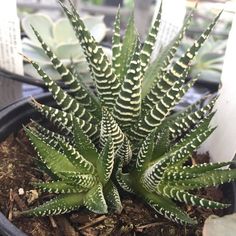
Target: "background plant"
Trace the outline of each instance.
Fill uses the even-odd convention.
[[[59,60],[43,40],[38,32],[34,29],[35,34],[52,63],[60,74],[62,79],[70,88],[68,93],[60,88],[55,81],[46,74],[35,61],[30,61],[45,82],[61,110],[38,103],[34,100],[33,105],[50,121],[56,126],[57,133],[47,129],[35,123],[33,128],[27,128],[26,132],[39,156],[39,164],[51,177],[53,181],[46,183],[34,183],[39,188],[58,196],[36,208],[23,212],[23,214],[40,216],[62,214],[76,209],[83,205],[92,211],[103,214],[112,209],[118,212],[122,210],[119,188],[136,195],[142,199],[158,212],[173,221],[183,224],[193,224],[197,221],[191,218],[177,205],[175,201],[183,202],[187,204],[216,209],[228,207],[228,205],[209,200],[197,196],[191,191],[208,186],[213,186],[231,181],[236,178],[236,170],[220,169],[231,162],[202,164],[192,166],[187,164],[191,154],[215,129],[208,125],[214,113],[212,109],[216,99],[212,99],[209,104],[199,109],[198,103],[190,106],[180,113],[170,115],[171,111],[184,95],[196,82],[195,78],[186,83],[190,63],[207,38],[218,19],[220,13],[192,46],[173,64],[170,63],[189,24],[189,18],[174,42],[163,55],[157,72],[156,61],[150,64],[150,59],[159,27],[161,15],[160,11],[142,47],[134,25],[133,16],[129,21],[123,42],[120,36],[120,16],[118,11],[115,22],[112,51],[113,55],[111,62],[86,28],[77,11],[71,5],[71,11],[62,5],[65,12],[71,23],[83,49],[97,89],[98,97],[90,93],[86,88]],[[142,91],[143,82],[155,76],[152,88],[144,95]]]
[[[70,67],[72,63],[77,72],[82,75],[83,78],[89,77],[88,70],[88,66],[81,47],[78,43],[78,39],[76,37],[69,21],[67,18],[61,18],[54,22],[50,17],[44,14],[35,13],[25,16],[22,20],[22,26],[23,30],[27,37],[23,39],[23,53],[37,62],[52,78],[57,80],[60,79],[60,75],[56,71],[51,64],[49,59],[44,53],[37,39],[34,34],[33,30],[31,29],[31,25],[35,27],[48,45],[52,49],[55,54],[66,66]],[[106,26],[103,20],[104,16],[90,16],[88,15],[83,18],[84,23],[98,43],[101,42],[104,38],[106,34],[107,30]],[[40,78],[37,73],[33,70],[31,65],[27,64],[25,66],[25,72],[36,78]],[[108,54],[110,53],[108,49],[105,49]]]

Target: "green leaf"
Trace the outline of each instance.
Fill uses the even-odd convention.
[[[125,135],[123,142],[120,146],[115,154],[115,159],[116,165],[117,167],[120,163],[121,161],[122,165],[127,165],[130,161],[132,157],[132,152],[131,145],[129,140]]]
[[[166,184],[164,185],[158,185],[157,190],[159,192],[164,195],[177,201],[184,202],[187,204],[199,206],[204,207],[210,209],[220,209],[229,207],[229,205],[228,204],[224,204],[198,197],[194,195],[184,191],[170,186]]]
[[[134,53],[130,62],[130,65],[126,75],[123,82],[120,92],[115,104],[113,112],[113,116],[117,121],[121,128],[126,128],[132,125],[138,118],[140,114],[141,110],[141,68],[140,61],[139,46],[137,46],[137,48]]]
[[[155,84],[157,84],[159,79],[161,79],[164,73],[166,73],[168,65],[170,65],[170,63],[174,56],[176,51],[177,50],[182,39],[185,34],[185,33],[189,26],[192,18],[192,12],[187,18],[184,23],[182,28],[175,38],[163,49],[162,49],[160,53],[147,69],[146,73],[145,73],[143,82],[142,91],[142,98],[144,98]]]
[[[79,208],[82,204],[84,194],[79,193],[76,193],[72,194],[62,194],[55,198],[33,209],[32,209],[22,212],[23,215],[32,216],[43,216],[58,215],[66,213],[74,210]]]
[[[95,123],[97,123],[97,119],[92,116],[79,102],[72,97],[66,92],[57,85],[55,81],[54,81],[46,74],[44,72],[39,66],[36,62],[31,61],[32,64],[44,81],[45,84],[48,88],[51,93],[52,93],[53,97],[57,103],[64,111],[69,112],[73,114],[77,117],[88,122]]]
[[[156,142],[151,160],[156,160],[163,155],[169,151],[170,147],[170,134],[168,129],[166,128],[165,128],[159,132],[158,133]]]
[[[132,56],[135,50],[137,44],[138,38],[137,32],[134,23],[134,15],[132,14],[130,18],[126,29],[124,39],[121,48],[121,54],[117,60],[117,64],[119,64],[119,68],[116,69],[117,76],[121,81],[124,79],[129,67]]]
[[[162,1],[161,3],[160,9],[159,11],[153,25],[152,26],[149,31],[149,33],[145,41],[144,42],[142,49],[140,53],[141,67],[141,75],[142,75],[141,79],[143,80],[143,76],[147,69],[151,58],[151,55],[153,51],[155,44],[158,32],[159,32],[159,28],[161,20],[162,8]]]
[[[111,137],[109,136],[105,145],[97,161],[97,171],[100,181],[101,182],[103,186],[107,183],[111,176],[114,164],[114,147],[113,142]]]
[[[86,134],[81,127],[81,120],[75,119],[73,119],[73,129],[75,144],[76,148],[81,155],[88,161],[95,165],[97,162],[99,155],[97,150],[95,146]]]
[[[37,45],[38,43],[38,41],[31,27],[32,26],[33,26],[38,29],[39,33],[44,37],[46,43],[50,45],[53,45],[53,32],[52,34],[53,23],[51,19],[51,18],[46,15],[42,14],[35,14],[31,15],[28,15],[22,19],[21,25],[22,25],[23,30],[32,41]]]
[[[108,205],[108,209],[113,211],[114,212],[118,214],[120,214],[123,208],[122,205],[120,198],[119,193],[115,185],[110,181],[105,185],[104,190],[104,194],[106,201]]]
[[[61,76],[61,78],[65,83],[65,84],[69,86],[69,90],[70,94],[76,98],[87,110],[91,112],[95,115],[99,117],[99,114],[101,118],[101,111],[97,101],[91,94],[91,93],[86,90],[73,75],[62,63],[51,50],[49,47],[43,40],[37,31],[32,27],[33,30],[42,47],[47,55],[50,59],[54,67],[58,72]],[[45,84],[49,83],[51,81],[46,80]],[[43,77],[46,74],[42,74]],[[44,80],[46,79],[46,78],[47,77],[43,78]],[[36,68],[38,72],[40,71]]]
[[[124,135],[122,131],[112,116],[106,108],[103,108],[102,113],[103,111],[101,126],[100,141],[101,147],[104,147],[108,137],[110,136],[111,137],[114,144],[114,147],[116,151],[122,143],[124,138]]]
[[[136,161],[136,170],[138,171],[142,171],[144,169],[151,159],[153,154],[153,151],[155,143],[156,133],[156,129],[149,134],[143,142],[138,154],[138,157]]]
[[[204,174],[200,175],[196,178],[187,179],[183,180],[175,181],[171,181],[167,182],[172,186],[175,186],[181,189],[186,190],[199,189],[205,187],[214,186],[228,182],[234,181],[236,178],[236,170],[214,170],[212,171],[207,172]]]
[[[221,14],[221,12],[202,34],[186,52],[183,56],[178,59],[170,69],[164,74],[161,77],[157,82],[152,88],[145,98],[145,103],[151,108],[157,104],[160,99],[162,99],[171,88],[175,87],[177,81],[181,80],[189,66],[190,63],[194,58],[205,41],[208,37]]]
[[[33,187],[34,186],[39,189],[40,189],[45,192],[58,194],[73,193],[78,193],[87,191],[87,189],[80,186],[76,186],[70,185],[64,181],[53,181],[55,182],[39,183],[33,183]]]
[[[195,219],[190,218],[187,213],[186,213],[180,208],[172,201],[168,198],[157,194],[148,192],[148,193],[145,194],[145,198],[149,205],[160,214],[164,216],[164,217],[176,222],[176,223],[185,224],[195,224],[197,223]]]
[[[89,174],[93,174],[95,172],[95,168],[93,164],[84,158],[77,150],[77,149],[72,146],[68,143],[59,141],[59,145],[60,144],[62,148],[64,153],[68,159],[74,166],[78,172],[86,174],[91,173]]]
[[[182,167],[175,166],[165,173],[164,178],[168,180],[176,180],[194,178],[209,171],[216,169],[232,164],[234,162],[220,162],[216,163],[208,163],[198,164],[190,166],[180,166]]]
[[[79,15],[73,7],[73,14],[60,2],[63,9],[71,23],[75,31],[77,37],[83,49],[91,71],[94,77],[96,84],[97,89],[102,105],[104,105],[111,109],[113,107],[116,98],[119,92],[120,86],[119,81],[114,73],[112,73],[112,67],[110,62],[100,46],[98,46],[96,42],[88,30],[85,26]]]
[[[63,170],[66,171],[76,171],[76,167],[69,161],[67,157],[43,141],[38,136],[28,129],[25,129],[25,131],[30,140],[37,152],[37,153],[42,161],[52,172],[58,176],[60,176],[61,168],[63,165]]]
[[[70,185],[74,185],[76,187],[87,189],[89,189],[95,185],[97,181],[95,174],[81,174],[80,172],[70,171],[61,171],[60,173],[62,177],[63,175],[63,180],[66,182]]]
[[[87,209],[88,208],[91,212],[92,211],[98,214],[103,214],[107,213],[107,206],[103,193],[103,189],[101,184],[99,182],[99,184],[93,187],[86,195],[84,199],[83,203]]]
[[[119,64],[121,53],[121,43],[120,26],[120,8],[119,6],[116,16],[114,26],[114,30],[112,40],[112,67],[114,71],[114,72],[119,80],[120,80],[119,76],[120,76],[119,72],[120,68],[120,64]]]

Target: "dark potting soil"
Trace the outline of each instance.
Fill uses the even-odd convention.
[[[79,235],[90,236],[100,236],[112,235],[116,236],[127,235],[150,235],[156,236],[161,235],[165,236],[172,235],[178,236],[179,235],[201,235],[204,220],[211,214],[224,215],[222,210],[215,211],[183,205],[183,209],[187,211],[192,217],[196,216],[199,222],[198,225],[186,227],[171,222],[159,215],[152,209],[141,201],[133,196],[124,194],[122,198],[123,210],[121,214],[98,215],[90,212],[83,208],[75,212],[61,216],[43,217],[36,218],[18,217],[15,216],[17,212],[39,205],[44,201],[50,199],[52,195],[41,193],[32,187],[31,183],[40,180],[49,180],[47,176],[37,168],[35,161],[37,157],[23,131],[23,129],[14,136],[10,135],[4,142],[0,144],[0,211],[14,224],[24,232],[29,235],[38,236],[75,236]],[[228,202],[221,189],[211,187],[197,192],[198,195],[213,200],[223,202]],[[209,162],[209,156],[207,155],[194,155],[192,159],[193,163]]]

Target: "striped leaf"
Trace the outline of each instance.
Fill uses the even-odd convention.
[[[107,183],[112,173],[113,168],[114,164],[114,145],[111,137],[109,136],[105,145],[97,161],[97,171],[100,181],[101,182],[103,186]]]
[[[60,144],[62,148],[65,155],[66,155],[70,162],[71,162],[78,172],[86,174],[94,174],[95,170],[95,168],[93,164],[87,160],[72,146],[68,143],[59,141]]]
[[[236,178],[236,171],[235,169],[231,170],[226,170],[228,169],[224,170],[216,170],[210,171],[205,174],[199,175],[197,178],[185,179],[186,180],[170,181],[167,183],[171,185],[171,186],[175,186],[182,189],[187,190],[197,189],[205,187],[214,186],[228,182],[231,182],[235,180]]]
[[[101,125],[100,142],[101,147],[103,148],[105,145],[109,136],[111,137],[114,144],[114,148],[116,151],[118,147],[122,144],[124,137],[124,135],[122,131],[112,116],[106,108],[103,108],[102,112],[103,112]]]
[[[127,165],[130,161],[132,157],[132,152],[131,145],[129,140],[125,135],[123,142],[118,149],[115,155],[115,161],[119,164],[121,161],[122,165]]]
[[[75,119],[73,119],[73,131],[75,143],[76,150],[88,161],[95,165],[97,161],[99,156],[98,151],[95,146],[90,139],[84,130],[82,129],[81,120]]]
[[[164,179],[171,180],[178,180],[185,179],[194,178],[209,171],[214,170],[219,168],[224,167],[233,163],[234,162],[220,162],[216,163],[208,163],[198,164],[191,166],[182,166],[180,167],[176,166],[170,169],[170,171],[167,171],[164,176]]]
[[[170,220],[180,224],[196,224],[197,222],[196,220],[189,217],[187,213],[186,213],[180,208],[170,199],[169,198],[158,194],[148,193],[147,193],[145,197],[146,197],[146,201],[153,209],[166,218],[170,219]]]
[[[33,183],[33,184],[36,188],[40,189],[45,192],[59,194],[74,193],[78,193],[87,191],[87,189],[80,186],[76,186],[70,185],[64,181],[52,181],[54,182],[40,183]]]
[[[134,23],[134,15],[132,14],[130,18],[126,29],[125,34],[121,48],[121,52],[119,57],[116,62],[119,66],[120,67],[116,69],[117,77],[122,81],[123,81],[126,75],[129,68],[130,63],[136,47],[137,46],[138,38],[137,32]]]
[[[229,205],[228,204],[224,204],[198,197],[185,191],[174,188],[165,184],[166,185],[158,185],[157,190],[159,192],[164,195],[177,201],[184,202],[191,205],[196,206],[204,207],[210,209],[220,209],[229,207]]]
[[[215,103],[216,99],[215,97],[210,103],[200,109],[193,112],[192,113],[188,112],[188,110],[180,116],[176,118],[173,122],[170,123],[169,128],[170,134],[172,139],[177,139],[175,138],[179,137],[185,132],[190,129],[193,125],[197,123],[203,118],[207,116],[212,109]]]
[[[32,61],[32,64],[44,81],[45,85],[46,85],[53,96],[58,105],[59,106],[65,111],[73,114],[77,117],[85,121],[93,123],[98,123],[97,119],[92,116],[80,103],[68,94],[55,83],[57,82],[54,81],[46,74],[44,72],[39,66],[37,63]]]
[[[103,105],[109,108],[112,108],[115,102],[115,100],[119,92],[120,88],[120,83],[116,76],[112,71],[112,67],[107,57],[100,46],[98,46],[95,40],[86,27],[80,17],[78,13],[75,12],[71,13],[62,3],[61,5],[73,27],[80,44],[83,49],[86,56],[87,62],[89,63],[90,69],[94,77],[99,97],[102,104]]]
[[[92,174],[81,174],[80,172],[66,171],[61,171],[61,175],[63,176],[63,180],[69,184],[72,185],[77,186],[81,188],[90,189],[96,184],[97,180],[97,179],[95,175],[91,173]]]
[[[180,95],[182,94],[181,91],[181,86],[182,88],[184,82],[184,78],[181,79],[183,80],[180,80],[176,81],[174,85],[157,104],[155,104],[149,112],[141,118],[137,124],[131,128],[131,133],[134,137],[139,138],[143,138],[150,132],[157,127],[161,125],[162,121],[168,116],[170,112],[174,107],[180,100],[181,99]]]
[[[82,83],[76,79],[73,75],[62,63],[51,50],[49,47],[43,40],[39,34],[35,29],[36,28],[32,27],[33,30],[42,47],[47,55],[50,59],[54,67],[57,71],[60,74],[61,78],[69,88],[69,92],[75,99],[79,101],[79,103],[83,105],[86,109],[97,117],[100,118],[101,112],[98,101],[97,100],[91,93],[82,86]]]
[[[103,193],[103,189],[101,184],[97,184],[99,185],[94,186],[86,195],[83,201],[83,203],[88,210],[89,208],[89,210],[99,214],[103,214],[107,213],[107,206]]]
[[[143,170],[144,167],[146,167],[147,163],[148,165],[152,157],[155,144],[156,133],[156,129],[149,134],[143,142],[138,154],[138,157],[136,161],[136,170],[139,171]]]
[[[31,104],[47,119],[54,124],[57,129],[66,136],[72,136],[73,124],[73,119],[77,119],[78,120],[79,119],[75,117],[70,113],[65,112],[58,109],[41,104],[37,103],[36,101],[32,101]],[[98,129],[96,125],[92,124],[89,123],[83,120],[79,120],[81,127],[84,132],[92,141],[96,141],[98,137]]]
[[[185,161],[194,150],[211,134],[213,130],[211,129],[204,129],[202,128],[206,125],[204,123],[198,127],[195,132],[192,133],[191,136],[186,139],[185,139],[177,145],[174,146],[174,149],[172,149],[167,153],[147,168],[142,178],[142,183],[144,187],[150,190],[154,190],[157,185],[161,180],[163,177],[165,170],[174,165],[177,163]]]
[[[63,170],[68,171],[76,171],[76,167],[71,163],[65,155],[59,152],[55,149],[43,141],[34,133],[28,129],[24,129],[27,135],[34,147],[38,155],[43,163],[55,174],[60,177],[61,168],[63,165]]]
[[[117,189],[115,185],[110,181],[105,185],[104,189],[104,193],[105,199],[108,205],[109,210],[110,210],[118,214],[120,214],[123,208],[122,205],[118,190]]]
[[[130,126],[136,121],[140,114],[141,110],[141,71],[140,62],[139,55],[140,57],[139,50],[139,49],[135,50],[135,51],[131,61],[130,62],[130,66],[127,72],[127,74],[124,80],[122,85],[121,90],[115,104],[113,112],[113,116],[117,121],[121,128],[126,128]]]
[[[55,198],[33,209],[28,210],[24,212],[22,212],[23,215],[32,216],[41,216],[58,215],[66,213],[74,210],[79,208],[82,205],[83,199],[84,194],[79,193],[76,193],[72,194],[62,194]]]
[[[161,23],[162,6],[162,2],[160,8],[160,9],[154,22],[152,26],[149,31],[149,33],[145,41],[144,42],[142,49],[140,53],[141,67],[141,75],[142,75],[141,79],[143,79],[143,75],[144,75],[148,67],[151,57],[156,41],[157,35],[159,31],[160,21]]]
[[[181,78],[184,74],[190,63],[194,58],[201,47],[205,41],[208,37],[220,16],[221,12],[209,26],[195,42],[177,62],[163,75],[161,77],[153,87],[145,98],[145,103],[150,107],[154,106],[158,101],[161,97],[165,96],[166,92],[172,87],[176,84],[176,80],[182,79]],[[157,96],[152,96],[152,94],[155,95],[159,95]]]
[[[162,50],[161,51],[157,57],[147,69],[146,74],[145,72],[144,77],[142,91],[142,98],[144,98],[155,84],[157,84],[159,79],[162,78],[164,73],[166,73],[167,69],[167,68],[170,64],[180,44],[182,39],[186,32],[186,31],[189,27],[191,20],[193,16],[193,11],[187,18],[184,23],[182,28],[175,38]]]
[[[120,26],[120,6],[117,11],[116,17],[115,19],[113,35],[112,40],[112,67],[114,72],[119,80],[120,80],[119,75],[120,77],[119,68],[120,70],[120,65],[119,63],[121,55],[121,43]]]

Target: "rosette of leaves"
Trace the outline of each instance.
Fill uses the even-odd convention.
[[[133,17],[130,18],[124,38],[122,43],[120,35],[120,16],[118,11],[115,22],[112,51],[113,55],[111,62],[85,26],[79,15],[71,4],[71,10],[61,4],[74,29],[85,55],[97,89],[98,97],[93,96],[80,81],[60,61],[41,37],[38,32],[34,29],[35,34],[45,52],[69,89],[65,91],[58,86],[56,82],[43,71],[36,62],[30,61],[44,81],[60,109],[33,102],[34,107],[56,126],[56,133],[37,124],[32,128],[25,129],[27,134],[39,156],[40,165],[52,177],[53,181],[44,183],[40,182],[35,184],[39,189],[57,195],[53,199],[35,208],[27,210],[23,214],[39,216],[62,214],[77,209],[81,206],[86,206],[90,211],[103,214],[112,209],[119,213],[122,209],[119,191],[122,189],[137,196],[166,218],[182,224],[193,224],[197,222],[177,205],[176,201],[196,206],[216,209],[228,207],[228,205],[198,197],[192,190],[209,186],[213,186],[236,179],[236,171],[220,167],[228,166],[230,162],[191,165],[187,164],[192,152],[213,132],[214,128],[209,127],[209,123],[214,113],[212,109],[216,98],[212,98],[209,104],[199,109],[197,103],[190,106],[180,113],[170,114],[173,109],[196,80],[185,81],[191,62],[207,38],[219,18],[220,13],[189,49],[173,64],[169,65],[184,34],[189,24],[189,17],[174,43],[167,50],[160,63],[159,72],[150,62],[150,58],[158,31],[161,17],[160,11],[143,45],[141,45],[135,29]],[[142,97],[143,81],[150,79],[150,75],[155,77],[152,88]]]
[[[31,25],[35,27],[48,45],[54,52],[57,57],[68,67],[73,63],[74,68],[76,68],[83,76],[83,78],[90,74],[88,74],[88,67],[84,56],[83,51],[76,38],[70,23],[67,18],[60,18],[54,22],[48,15],[36,13],[37,14],[30,14],[24,17],[21,22],[22,28],[27,37],[23,39],[23,53],[37,62],[52,78],[56,80],[60,79],[60,75],[56,71],[51,64],[49,59],[44,53],[31,27]],[[83,17],[84,23],[98,43],[101,42],[104,38],[106,34],[107,30],[106,26],[103,20],[104,16],[91,16],[87,15]],[[40,78],[31,65],[27,64],[25,66],[25,71],[29,74],[35,78]],[[106,49],[108,54],[110,52]]]

